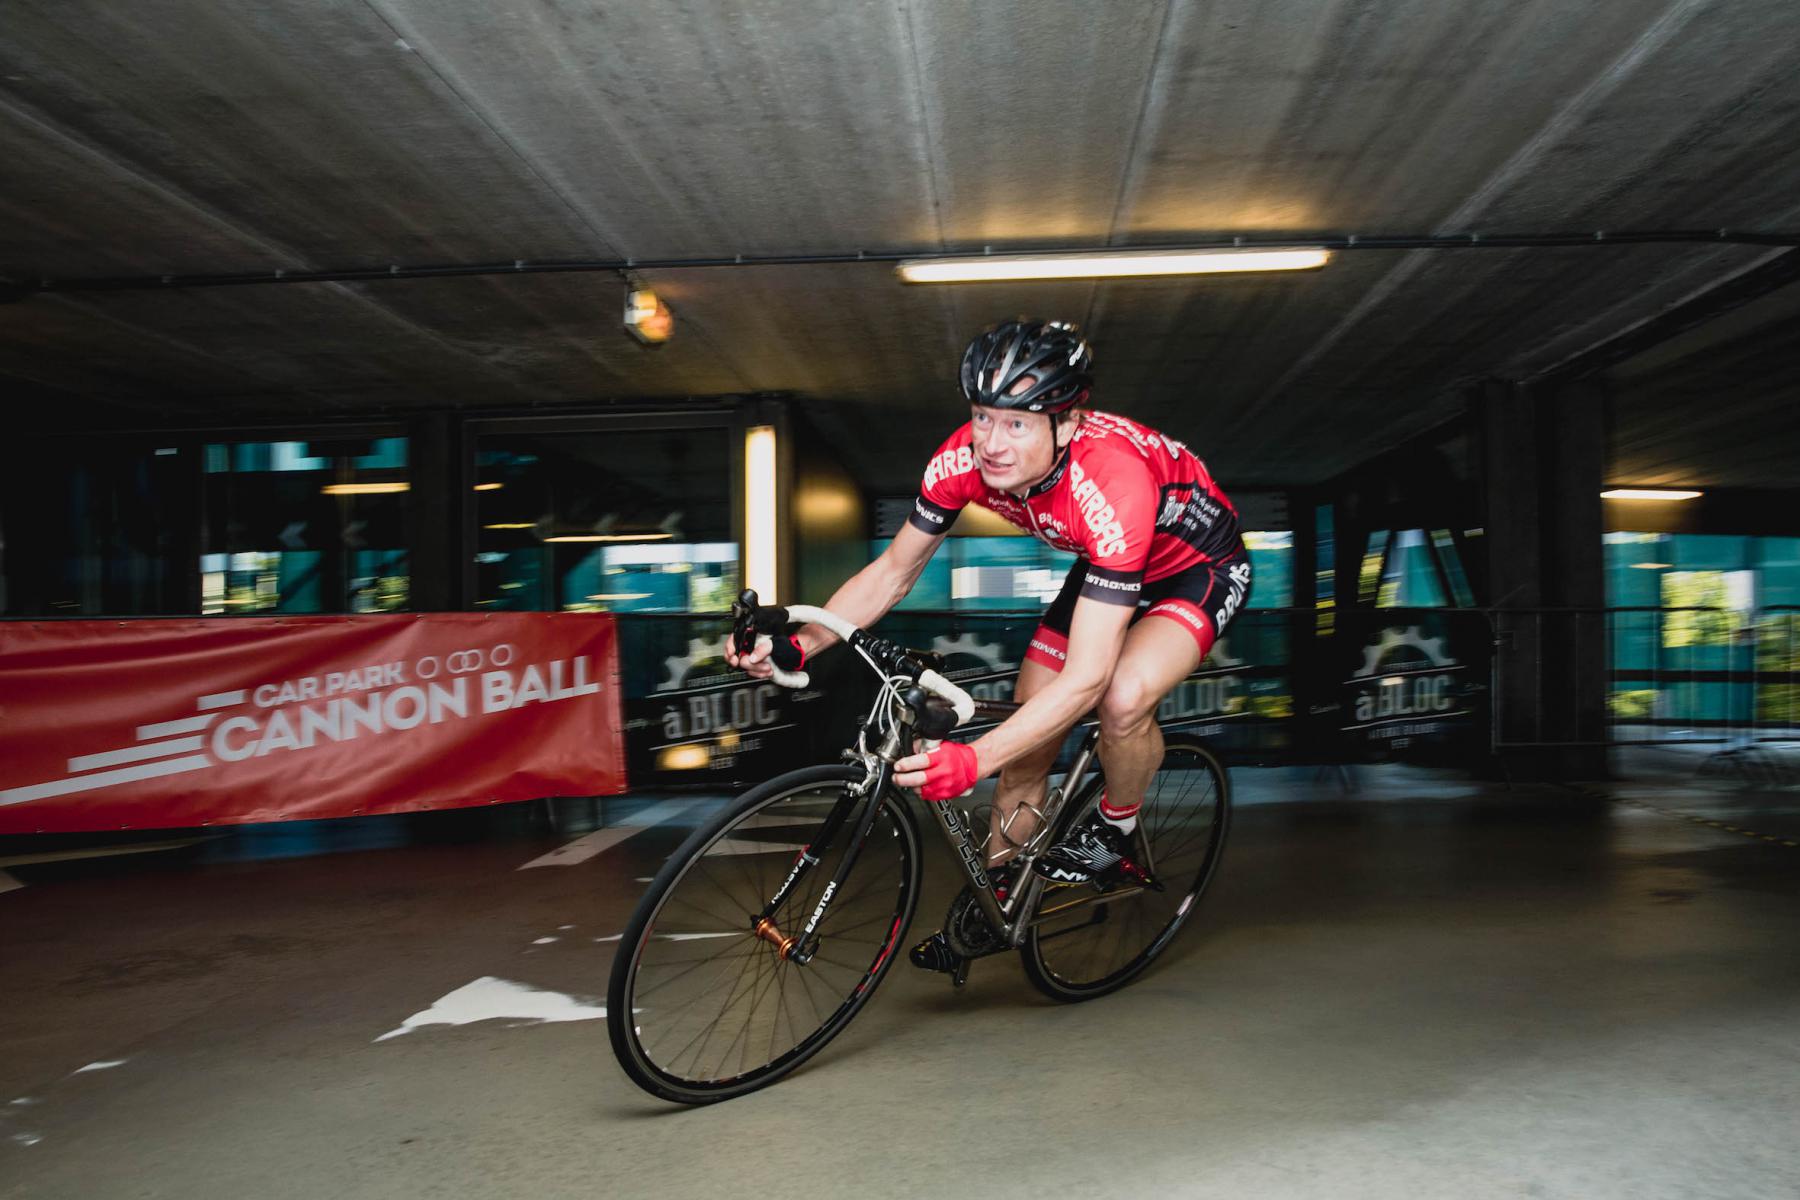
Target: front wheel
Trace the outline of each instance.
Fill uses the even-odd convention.
[[[1139,852],[1162,890],[1128,884],[1045,888],[1033,917],[1034,924],[1021,948],[1024,969],[1033,984],[1046,994],[1061,1001],[1087,1000],[1117,990],[1143,971],[1162,952],[1191,913],[1217,869],[1230,823],[1230,787],[1226,772],[1200,739],[1190,735],[1165,734],[1164,760],[1146,790],[1137,833]],[[1104,781],[1096,776],[1067,807],[1055,835],[1060,838],[1092,809]]]
[[[613,1048],[625,1072],[642,1088],[664,1099],[697,1104],[719,1101],[768,1085],[800,1066],[846,1026],[885,975],[915,910],[921,871],[918,830],[911,814],[891,790],[883,797],[863,849],[817,930],[817,952],[804,966],[794,963],[751,927],[850,785],[864,778],[860,767],[822,766],[787,773],[743,795],[689,838],[658,873],[622,935],[608,990],[607,1019]],[[855,830],[854,816],[771,918],[781,932],[798,936],[836,872]]]

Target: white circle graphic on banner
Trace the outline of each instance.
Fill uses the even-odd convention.
[[[511,644],[501,643],[493,648],[491,654],[491,660],[494,666],[503,667],[510,665],[516,654],[515,649]]]
[[[415,673],[420,680],[429,680],[435,678],[440,673],[441,667],[440,661],[436,656],[428,655],[416,661],[415,666]]]

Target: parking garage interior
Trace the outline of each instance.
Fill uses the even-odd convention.
[[[576,1],[216,5],[13,4],[0,27],[0,1098],[0,1196],[676,1196],[727,1187],[752,1194],[1310,1196],[1788,1197],[1800,1165],[1800,643],[1800,139],[1799,22],[1764,0],[1462,6],[1338,0],[610,6]],[[902,531],[930,456],[967,415],[956,366],[971,335],[1021,313],[1076,322],[1094,351],[1094,403],[1182,440],[1234,499],[1256,583],[1224,639],[1158,711],[1229,767],[1234,815],[1217,870],[1178,937],[1130,987],[1084,1004],[1046,1000],[1009,953],[975,960],[964,986],[898,961],[853,1025],[778,1084],[716,1105],[674,1106],[632,1085],[607,1039],[608,980],[637,907],[684,845],[749,787],[844,754],[878,689],[847,650],[821,655],[800,691],[746,679],[721,657],[739,593],[818,606]],[[977,698],[1007,699],[1039,617],[1077,557],[969,508],[878,634],[928,651]],[[1308,271],[906,283],[902,265],[1301,248],[1326,256]],[[926,865],[908,943],[938,927],[963,880],[915,795]],[[958,804],[983,826],[992,782]],[[743,853],[800,850],[775,832]]]

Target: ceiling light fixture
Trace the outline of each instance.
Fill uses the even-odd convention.
[[[324,485],[321,489],[322,493],[328,495],[369,495],[403,493],[410,490],[410,484],[406,482],[374,482]]]
[[[1323,267],[1331,260],[1331,252],[1314,246],[1276,249],[1241,249],[1200,251],[1158,250],[989,255],[955,258],[903,260],[895,269],[903,281],[910,283],[935,283],[1128,277],[1313,270]]]
[[[487,482],[473,485],[473,490],[479,492],[502,490],[505,485],[500,482]]]
[[[543,538],[546,543],[593,543],[638,542],[666,540],[672,538],[673,534],[665,532],[649,532],[645,533],[609,534],[560,535]]]
[[[673,331],[673,313],[654,291],[648,288],[633,288],[626,292],[624,319],[628,331],[641,342],[647,345],[658,345],[668,340]]]
[[[1603,499],[1654,501],[1676,501],[1694,499],[1703,495],[1702,491],[1694,490],[1650,489],[1636,488],[1616,488],[1603,491],[1601,495]]]

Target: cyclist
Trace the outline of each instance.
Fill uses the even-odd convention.
[[[1201,461],[1177,441],[1127,418],[1085,408],[1092,386],[1090,349],[1074,325],[1059,321],[1019,320],[998,324],[975,337],[963,356],[959,380],[972,415],[930,458],[912,515],[884,553],[843,585],[825,607],[868,628],[908,594],[963,506],[978,503],[1051,546],[1080,555],[1031,639],[1015,687],[1020,710],[971,744],[948,742],[898,761],[895,782],[937,803],[968,793],[978,780],[998,771],[989,872],[1001,892],[1013,882],[1007,863],[1035,829],[1049,774],[1066,733],[1082,715],[1097,708],[1106,791],[1095,814],[1035,860],[1033,868],[1052,883],[1076,885],[1108,874],[1133,873],[1131,838],[1147,784],[1163,758],[1163,737],[1153,717],[1162,697],[1196,669],[1246,599],[1252,575],[1235,508]],[[927,969],[952,970],[958,959],[940,932],[913,949],[912,961]],[[804,661],[837,640],[827,630],[809,624],[793,638]],[[739,658],[728,644],[726,660],[759,677],[769,674],[765,648]]]

